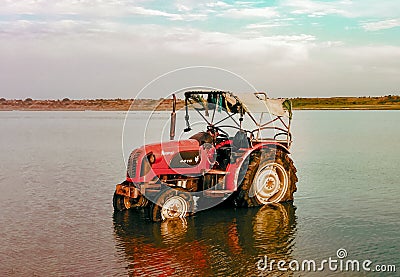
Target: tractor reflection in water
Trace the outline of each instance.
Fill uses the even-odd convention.
[[[240,276],[257,275],[257,261],[266,254],[269,259],[291,259],[296,231],[295,208],[292,203],[278,203],[250,209],[238,209],[234,210],[224,207],[211,209],[198,214],[194,217],[171,219],[166,220],[159,224],[143,220],[146,215],[142,213],[114,213],[114,220],[115,237],[117,248],[124,251],[128,265],[129,274],[133,276],[213,276],[219,274],[225,276]]]

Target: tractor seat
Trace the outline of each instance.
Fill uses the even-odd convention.
[[[205,132],[200,132],[190,137],[190,139],[194,139],[198,141],[200,146],[204,144],[205,143],[213,144],[213,139],[211,135],[209,133]]]
[[[249,148],[250,145],[249,140],[247,136],[246,132],[242,131],[238,131],[233,138],[232,143],[234,149],[247,148]]]

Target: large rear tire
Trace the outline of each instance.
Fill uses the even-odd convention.
[[[247,207],[265,205],[265,204],[292,201],[294,192],[297,190],[296,183],[298,180],[296,174],[297,171],[292,160],[286,152],[284,152],[280,149],[266,149],[251,155],[249,164],[241,185],[238,190],[237,194],[233,197],[233,202],[235,206]]]

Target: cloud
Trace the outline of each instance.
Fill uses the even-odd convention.
[[[245,27],[248,29],[264,29],[273,28],[277,27],[288,26],[281,23],[256,23],[254,24],[250,24]]]
[[[175,20],[177,19],[181,19],[181,16],[178,14],[164,12],[159,10],[149,9],[141,7],[134,7],[130,9],[130,12],[141,15],[158,16],[162,16],[171,18]]]
[[[246,8],[242,9],[234,8],[227,9],[223,11],[219,14],[220,16],[233,18],[237,19],[246,18],[268,18],[279,17],[279,13],[275,7],[265,7],[263,8]]]
[[[9,39],[11,38],[16,39],[24,39],[28,38],[35,39],[46,39],[75,36],[79,39],[83,39],[86,37],[93,37],[93,35],[100,34],[114,33],[123,32],[124,27],[123,25],[104,20],[90,21],[92,20],[76,20],[65,19],[61,20],[50,21],[36,20],[21,20],[0,22],[0,38]]]
[[[1,90],[9,95],[19,95],[23,98],[35,96],[50,97],[54,93],[61,97],[129,97],[157,75],[178,67],[205,64],[222,67],[242,74],[262,90],[271,89],[278,96],[319,95],[358,94],[380,94],[399,87],[400,47],[381,46],[385,41],[368,40],[368,47],[354,47],[333,37],[322,40],[314,35],[304,16],[319,17],[330,15],[353,18],[358,17],[361,23],[352,25],[354,32],[360,31],[359,25],[369,31],[382,30],[399,26],[399,1],[382,2],[373,0],[332,1],[286,0],[282,6],[259,8],[253,1],[228,3],[224,1],[196,0],[174,0],[169,6],[156,1],[128,0],[76,0],[42,1],[0,0],[0,41],[0,78]],[[197,23],[184,24],[188,21],[209,19],[213,14],[222,26]],[[295,28],[278,28],[290,24],[299,23]],[[326,38],[331,25],[327,25]],[[327,21],[320,20],[321,27]],[[288,83],[288,76],[292,77]]]
[[[165,17],[171,20],[178,21],[186,20],[187,21],[202,19],[204,19],[208,16],[204,14],[194,14],[188,13],[190,14],[180,13],[170,13],[158,10],[153,9],[149,9],[141,7],[134,7],[129,10],[132,14],[134,14],[148,16],[158,16]]]
[[[183,21],[202,20],[208,16],[204,13],[188,13],[192,9],[179,3],[179,13],[169,12],[152,8],[147,8],[140,5],[145,3],[140,1],[118,0],[102,0],[86,1],[70,0],[48,1],[42,1],[0,0],[2,7],[0,10],[0,14],[7,15],[24,15],[47,16],[54,17],[58,15],[74,15],[87,18],[117,18],[123,16],[136,15],[158,17],[163,17],[170,20]]]
[[[1,5],[0,14],[26,14],[45,15],[68,14],[75,14],[95,16],[115,16],[127,14],[127,8],[132,7],[132,1],[126,0],[99,0],[89,1],[69,0],[47,1],[42,1],[8,0],[0,0]]]
[[[367,31],[376,31],[394,28],[400,26],[400,18],[398,19],[392,19],[374,22],[372,22],[362,23],[361,26]]]
[[[111,24],[107,21],[95,21],[65,20],[57,23],[53,22],[22,21],[9,23],[1,28],[8,30],[8,34],[0,33],[0,39],[5,42],[0,45],[0,81],[4,97],[32,97],[55,98],[68,97],[72,98],[89,97],[131,97],[149,81],[158,75],[175,68],[200,64],[217,66],[233,70],[249,70],[253,73],[256,68],[270,69],[275,67],[301,64],[309,58],[309,51],[314,47],[315,38],[309,35],[281,36],[264,36],[204,31],[195,28],[163,26],[151,24],[131,25],[120,23]],[[150,95],[147,97],[157,97],[157,95]]]
[[[400,46],[379,45],[381,46],[363,46],[345,47],[341,47],[337,48],[337,52],[342,58],[349,59],[356,61],[353,65],[364,65],[367,69],[369,67],[382,68],[391,68],[396,70],[400,74]]]
[[[278,18],[270,19],[266,21],[256,22],[258,23],[252,23],[245,26],[246,29],[253,30],[268,29],[272,28],[276,28],[280,27],[289,26],[293,23],[290,22],[294,21],[294,18],[286,17],[284,18],[280,17]]]
[[[316,1],[304,0],[291,0],[284,3],[284,6],[288,7],[292,9],[291,14],[306,14],[312,17],[319,17],[324,16],[330,14],[337,14],[347,16],[351,15],[345,10],[353,2],[349,1],[327,2]]]
[[[205,4],[206,6],[211,8],[222,7],[222,8],[231,7],[231,5],[225,2],[221,1],[217,1],[215,2],[210,2]]]
[[[347,12],[349,13],[349,17],[360,18],[364,17],[374,19],[383,19],[398,18],[400,9],[400,1],[386,1],[364,0],[353,0],[351,4],[348,7]]]
[[[258,55],[266,55],[273,52],[275,56],[270,56],[271,61],[281,57],[277,53],[282,47],[289,51],[294,50],[297,54],[291,60],[296,60],[300,57],[306,57],[308,48],[313,46],[316,40],[314,36],[305,34],[293,35],[286,35],[264,36],[260,34],[249,32],[234,34],[212,31],[205,31],[191,27],[181,27],[163,26],[151,24],[128,24],[112,22],[105,20],[74,20],[40,21],[19,20],[14,22],[0,23],[0,36],[16,39],[24,40],[28,37],[34,39],[46,40],[50,41],[55,38],[60,41],[69,41],[71,35],[82,41],[88,39],[93,41],[95,45],[90,46],[95,48],[98,40],[106,41],[112,44],[113,40],[122,44],[126,41],[135,41],[136,46],[140,45],[141,49],[159,48],[160,51],[170,51],[183,54],[204,55],[211,53],[218,53],[222,55],[243,56],[243,60],[257,58]],[[285,53],[282,57],[291,57]]]
[[[395,17],[399,15],[400,5],[400,1],[386,1],[364,0],[348,0],[324,1],[298,0],[288,0],[282,3],[282,6],[289,8],[290,13],[295,14],[304,14],[310,17],[320,17],[328,15],[337,15],[349,18],[360,18],[362,17],[379,18]]]
[[[352,47],[339,42],[321,42],[314,36],[308,34],[271,36],[264,36],[257,34],[232,34],[219,32],[203,31],[195,28],[162,26],[152,24],[130,25],[119,23],[110,24],[106,21],[64,21],[57,25],[52,22],[25,22],[9,23],[7,30],[14,33],[0,34],[0,38],[3,42],[0,46],[0,82],[4,98],[24,98],[28,97],[41,98],[99,98],[132,97],[151,80],[159,75],[176,68],[195,65],[212,65],[228,69],[245,77],[259,89],[271,92],[273,97],[296,96],[369,95],[379,95],[398,90],[400,69],[400,47],[378,46]],[[146,97],[161,97],[155,93]]]
[[[189,56],[204,56],[206,60],[231,60],[237,63],[262,63],[265,65],[285,65],[298,63],[309,58],[309,50],[313,48],[315,43],[315,37],[308,35],[266,36],[245,36],[235,35],[217,32],[204,32],[196,30],[186,30],[184,34],[178,34],[174,32],[169,33],[164,39],[166,47],[176,53],[184,54]],[[181,40],[172,39],[177,36],[181,37]]]

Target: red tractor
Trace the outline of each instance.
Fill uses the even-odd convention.
[[[269,99],[265,93],[248,93],[235,95],[225,91],[186,91],[184,95],[185,108],[183,112],[186,125],[183,133],[189,133],[188,139],[174,140],[176,126],[176,98],[173,94],[173,105],[170,122],[170,141],[145,145],[132,151],[128,160],[126,180],[117,186],[112,203],[116,212],[134,208],[145,208],[151,220],[158,221],[173,218],[182,218],[225,202],[236,207],[250,207],[293,200],[293,194],[296,190],[297,175],[289,151],[292,140],[290,130],[292,115],[291,101],[283,99]],[[189,113],[194,112],[204,121],[201,132],[193,132],[191,127]]]

